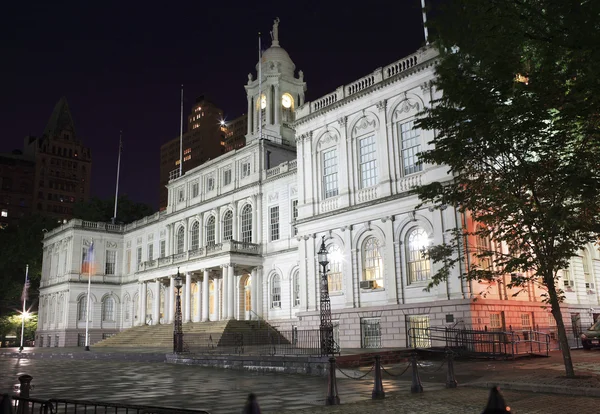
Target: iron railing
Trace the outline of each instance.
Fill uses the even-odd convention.
[[[521,355],[547,355],[551,349],[551,337],[549,333],[531,330],[515,331],[498,331],[476,330],[436,327],[413,327],[408,330],[409,346],[413,348],[450,348],[461,355],[470,356],[505,357],[515,357]]]
[[[67,414],[76,413],[97,414],[101,413],[120,414],[211,414],[207,411],[203,410],[182,409],[176,408],[137,405],[114,403],[109,403],[93,401],[62,399],[43,399],[27,397],[22,397],[13,395],[13,412],[19,414]]]
[[[190,353],[229,355],[298,355],[321,356],[320,330],[301,330],[277,331],[272,329],[262,331],[236,332],[225,332],[221,334],[209,333],[185,333],[184,340]],[[336,352],[340,351],[336,344]]]

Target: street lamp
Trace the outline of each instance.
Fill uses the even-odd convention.
[[[329,263],[328,256],[328,252],[325,245],[325,236],[323,236],[321,246],[317,254],[319,263],[322,267],[320,293],[320,342],[322,355],[330,355],[329,360],[328,393],[326,400],[326,405],[340,405],[340,400],[337,392],[336,377],[336,361],[334,353],[333,326],[332,321],[330,299],[328,289],[327,266]]]
[[[174,327],[173,336],[173,353],[179,353],[183,352],[183,340],[182,321],[181,300],[180,291],[182,287],[182,279],[178,268],[177,275],[174,280],[175,286],[177,290],[176,299],[176,305]]]

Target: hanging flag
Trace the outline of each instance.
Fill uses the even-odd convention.
[[[93,266],[94,262],[93,255],[93,241],[92,241],[89,248],[88,247],[87,253],[84,249],[84,255],[82,265],[82,273],[88,274],[89,273],[93,273]]]
[[[30,281],[26,275],[26,280],[24,286],[21,297],[21,301],[24,302],[28,300],[28,293],[30,286]]]

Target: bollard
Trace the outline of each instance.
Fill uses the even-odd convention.
[[[501,393],[500,392],[499,387],[495,386],[491,389],[489,397],[488,402],[482,414],[490,414],[509,413],[511,412],[510,407],[507,406]]]
[[[326,400],[326,406],[335,405],[340,405],[340,399],[337,392],[336,375],[336,360],[333,356],[329,358],[329,366],[328,389],[328,394]]]
[[[375,355],[375,368],[374,387],[372,393],[372,399],[385,399],[385,394],[382,383],[382,378],[380,360],[380,355]]]
[[[19,400],[19,402],[17,410],[17,414],[29,414],[29,403],[26,399],[30,398],[29,397],[29,393],[31,388],[31,382],[33,377],[25,374],[18,377],[20,384],[20,398],[25,399],[25,400]]]
[[[414,352],[411,354],[412,372],[412,376],[411,393],[422,393],[423,389],[418,372],[417,354],[418,353]]]
[[[447,350],[446,352],[447,366],[447,373],[446,388],[457,388],[457,383],[454,372],[453,358],[453,354],[451,350]]]

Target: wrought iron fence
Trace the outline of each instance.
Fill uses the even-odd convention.
[[[97,414],[101,413],[122,414],[211,414],[207,411],[203,410],[182,409],[163,407],[148,406],[90,401],[83,400],[51,399],[48,400],[28,397],[23,397],[12,395],[13,405],[13,412],[19,414],[67,414],[76,413]]]
[[[241,332],[225,332],[221,334],[207,333],[185,333],[184,340],[190,352],[195,353],[230,355],[308,355],[321,356],[320,330],[295,330],[283,331],[268,330]]]

